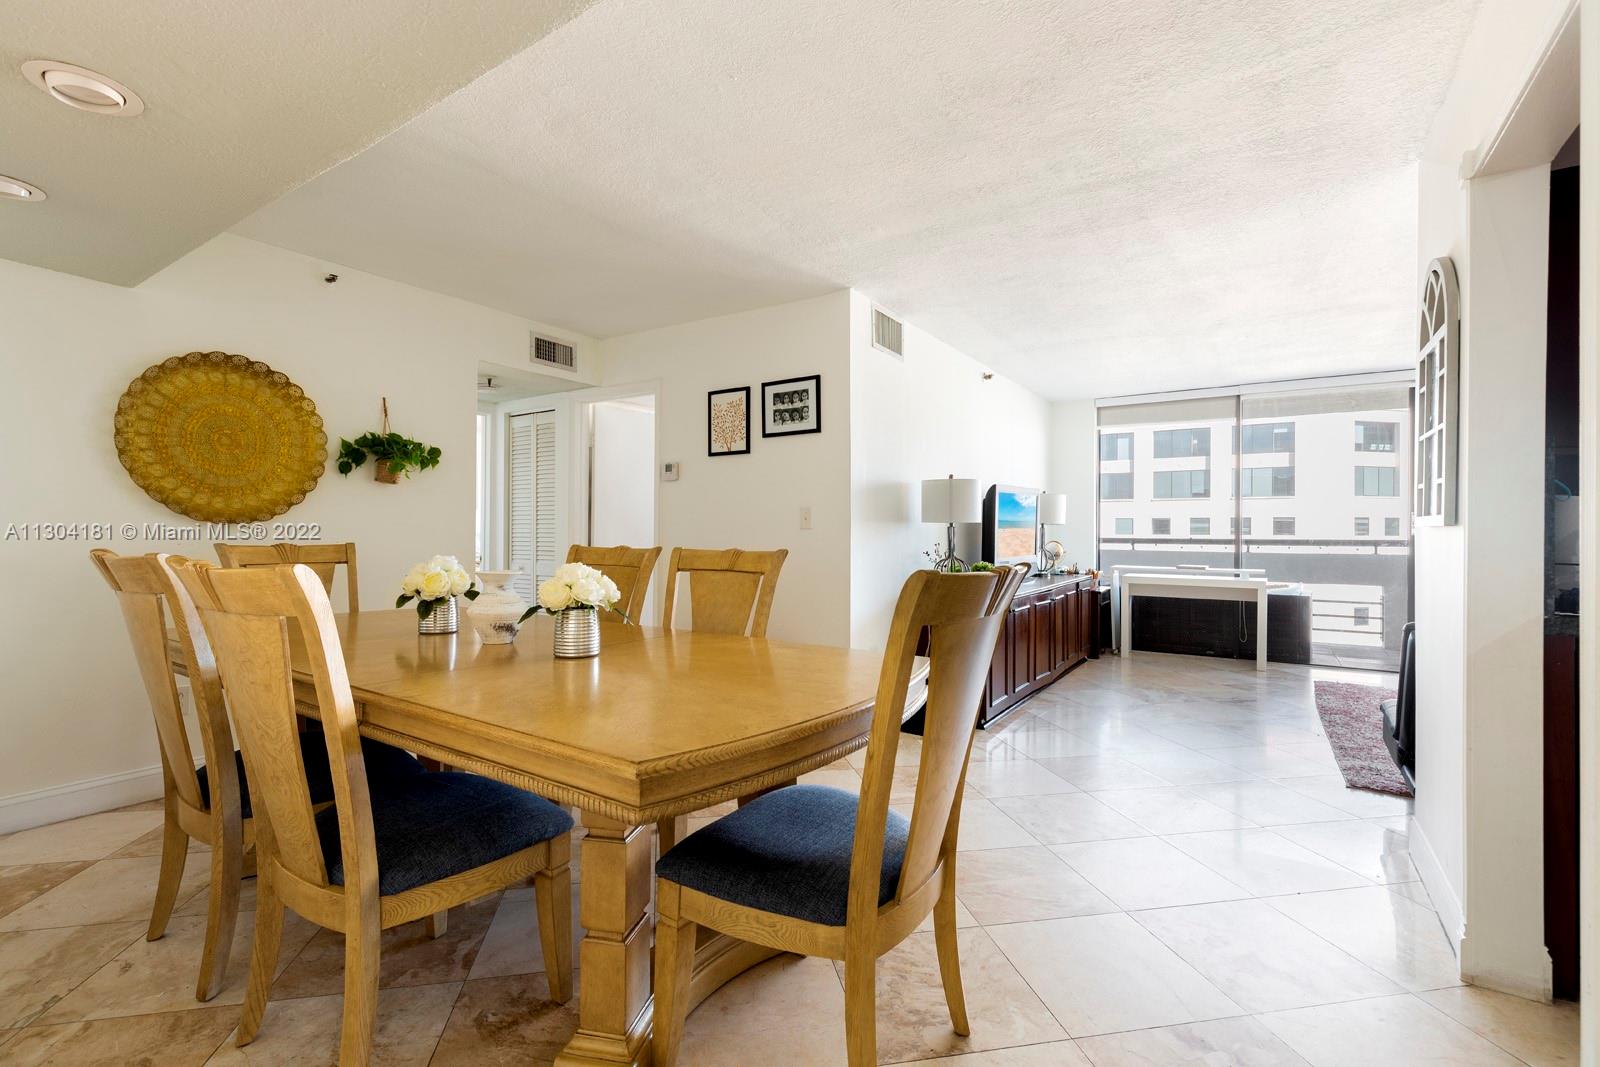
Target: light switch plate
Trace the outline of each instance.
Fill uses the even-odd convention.
[[[661,470],[661,480],[665,482],[678,481],[680,464],[675,461],[668,461],[663,463]]]

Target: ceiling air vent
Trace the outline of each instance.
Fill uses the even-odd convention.
[[[575,369],[575,351],[572,345],[530,333],[530,357],[533,363],[555,366],[570,370]]]
[[[902,339],[903,327],[901,322],[879,309],[874,308],[872,321],[873,345],[902,359],[903,349]]]

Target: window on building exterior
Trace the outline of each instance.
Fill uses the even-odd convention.
[[[1209,497],[1209,471],[1197,470],[1193,471],[1154,471],[1153,496],[1158,499]]]
[[[1151,520],[1151,531],[1152,535],[1170,535],[1171,529],[1171,524],[1170,519],[1164,518],[1156,518]]]
[[[1102,473],[1100,477],[1100,496],[1102,500],[1127,500],[1133,498],[1133,476],[1131,472],[1122,473]]]
[[[1369,606],[1355,606],[1353,609],[1353,620],[1355,625],[1363,627],[1369,626],[1371,622],[1371,610]]]
[[[1398,495],[1398,482],[1396,469],[1392,467],[1376,467],[1356,466],[1354,479],[1355,495],[1371,497],[1390,497]]]
[[[1246,425],[1235,430],[1235,444],[1242,438],[1242,450],[1243,454],[1290,453],[1295,452],[1295,426],[1292,421]],[[1241,450],[1236,446],[1235,451]]]
[[[1241,531],[1240,520],[1237,518],[1230,518],[1229,522],[1230,530],[1230,535],[1238,536]],[[1245,517],[1242,521],[1242,534],[1248,537],[1251,533],[1251,529],[1252,521],[1250,517]]]
[[[1370,518],[1366,517],[1356,517],[1354,520],[1354,532],[1356,536],[1368,536],[1370,533]]]
[[[1401,536],[1401,520],[1397,517],[1390,517],[1384,519],[1384,536],[1392,538]]]
[[[1131,536],[1134,532],[1134,521],[1132,517],[1119,517],[1114,520],[1114,530],[1115,534],[1125,536]]]
[[[1100,459],[1106,461],[1128,461],[1132,459],[1132,433],[1115,433],[1113,434],[1102,434],[1100,438]]]
[[[1355,425],[1355,450],[1365,452],[1380,452],[1391,453],[1395,451],[1399,424],[1390,422],[1379,422],[1357,421]]]
[[[1270,468],[1245,468],[1241,470],[1240,475],[1243,497],[1290,497],[1295,495],[1295,467],[1272,467]]]
[[[1192,536],[1209,536],[1210,532],[1210,522],[1209,518],[1191,518],[1189,531]]]
[[[1186,429],[1156,430],[1153,435],[1154,451],[1155,458],[1203,457],[1210,455],[1210,428],[1187,428]]]
[[[1293,536],[1296,531],[1296,520],[1292,517],[1274,517],[1273,522],[1273,534],[1279,536]]]

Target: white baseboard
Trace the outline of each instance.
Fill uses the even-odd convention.
[[[80,816],[97,813],[131,804],[160,798],[163,793],[162,766],[156,765],[4,797],[0,797],[0,833],[9,833]]]
[[[1488,952],[1470,937],[1460,898],[1447,878],[1420,824],[1413,816],[1409,823],[1409,846],[1411,858],[1427,889],[1448,940],[1456,955],[1459,977],[1469,984],[1543,1003],[1550,1003],[1553,971],[1548,951],[1542,946],[1527,946],[1526,951],[1509,951],[1503,947]]]
[[[1411,857],[1429,894],[1459,965],[1461,958],[1461,944],[1465,935],[1464,910],[1456,890],[1450,883],[1419,822],[1413,816],[1409,821],[1409,849]]]
[[[1481,959],[1485,954],[1471,937],[1464,937],[1461,944],[1462,978],[1473,985],[1540,1003],[1552,1003],[1553,965],[1547,949],[1543,945],[1529,946],[1520,950],[1490,952],[1490,961]]]

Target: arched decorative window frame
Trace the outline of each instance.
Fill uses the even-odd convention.
[[[1444,526],[1457,524],[1457,470],[1459,414],[1460,330],[1459,290],[1452,260],[1442,256],[1430,262],[1422,293],[1414,396],[1413,515],[1417,526]]]

